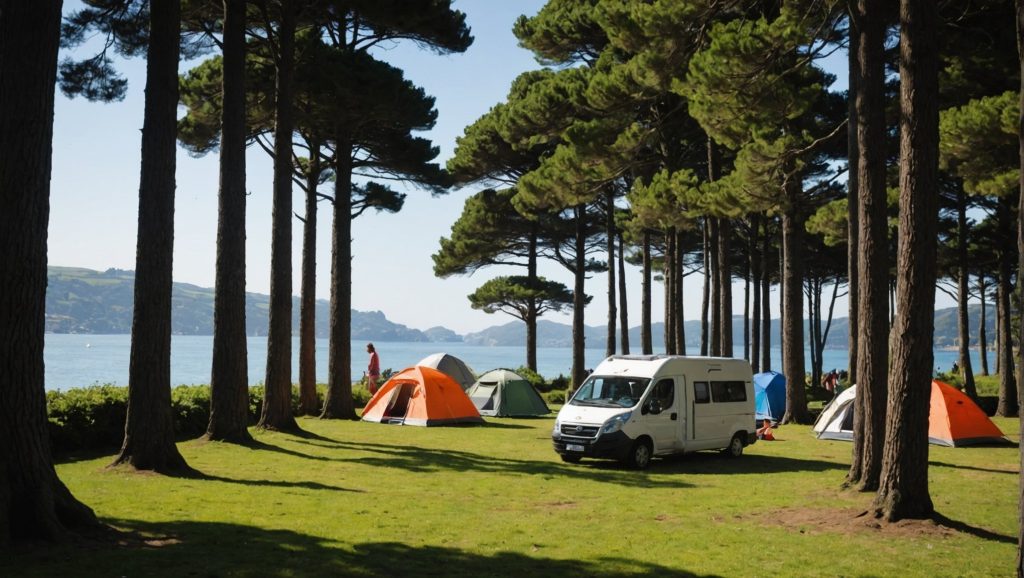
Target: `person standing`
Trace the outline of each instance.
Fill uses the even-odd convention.
[[[367,372],[368,388],[371,395],[375,394],[378,388],[378,384],[377,384],[380,374],[379,361],[379,357],[372,343],[368,343],[366,349],[369,354],[369,363]]]
[[[838,383],[838,375],[836,369],[832,369],[829,373],[825,375],[822,381],[824,389],[829,393],[834,395],[836,391]]]

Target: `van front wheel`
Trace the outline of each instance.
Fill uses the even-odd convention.
[[[743,440],[741,434],[736,434],[731,440],[729,446],[722,452],[731,457],[734,458],[742,457],[744,446]]]
[[[649,465],[652,457],[653,449],[650,441],[645,438],[641,438],[634,443],[624,461],[627,466],[639,470],[646,469]]]

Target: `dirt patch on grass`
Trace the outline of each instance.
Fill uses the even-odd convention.
[[[882,535],[903,538],[925,537],[940,538],[952,537],[958,534],[957,530],[940,524],[933,520],[903,520],[891,523],[879,518],[875,518],[873,512],[857,508],[829,509],[799,508],[784,508],[765,513],[738,517],[795,532],[811,534],[827,532],[848,535],[870,533],[881,533]]]
[[[556,501],[543,504],[542,503],[542,507],[551,509],[558,510],[572,509],[578,506],[576,502],[570,501]]]

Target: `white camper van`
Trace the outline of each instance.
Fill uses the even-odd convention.
[[[652,457],[712,449],[724,449],[727,454],[736,457],[741,456],[744,447],[756,441],[755,405],[751,367],[748,362],[739,359],[658,355],[641,356],[612,356],[600,363],[559,412],[552,433],[554,448],[564,461],[574,463],[584,457],[617,459],[635,468],[645,468]]]

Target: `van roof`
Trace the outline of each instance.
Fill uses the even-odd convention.
[[[736,361],[736,358],[726,357],[695,356],[660,354],[640,355],[613,355],[608,357],[603,361],[614,360],[631,360],[650,361],[674,359],[688,359],[693,360],[700,359],[704,360],[729,361]]]
[[[744,359],[717,357],[687,356],[659,354],[655,355],[614,355],[607,358],[595,368],[594,373],[603,374],[631,375],[637,377],[653,377],[666,365],[673,363],[698,362],[710,362],[717,366],[729,367],[731,371],[735,371],[740,366],[744,367],[745,380],[749,380],[750,365]]]

